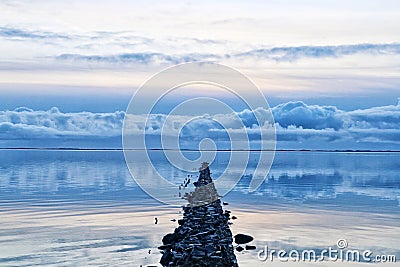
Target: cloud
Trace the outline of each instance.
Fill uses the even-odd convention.
[[[30,50],[33,43],[45,44],[54,48],[43,51],[34,51],[38,58],[49,57],[61,61],[88,61],[96,63],[105,63],[109,64],[118,63],[161,64],[165,63],[172,64],[202,60],[222,62],[229,62],[233,60],[237,63],[250,61],[267,62],[296,62],[303,59],[340,58],[347,56],[368,55],[374,57],[392,55],[400,55],[400,43],[359,43],[348,45],[291,46],[283,46],[267,47],[263,44],[255,43],[251,45],[238,42],[230,42],[227,47],[227,40],[217,39],[167,36],[156,38],[150,35],[127,31],[94,31],[75,33],[77,32],[48,31],[37,29],[26,29],[15,26],[1,26],[0,31],[0,38],[26,44],[26,49]],[[17,58],[21,58],[19,54],[16,54]],[[111,55],[109,51],[115,51]]]
[[[400,44],[393,43],[391,44],[359,44],[349,45],[327,46],[310,46],[276,47],[265,49],[257,49],[237,54],[235,56],[244,58],[253,57],[260,59],[276,61],[295,61],[304,58],[338,58],[340,57],[358,54],[383,55],[400,55]]]
[[[301,127],[305,129],[314,129],[318,130],[325,129],[332,129],[337,130],[343,127],[343,112],[332,106],[324,106],[312,105],[310,106],[300,101],[295,102],[290,102],[283,104],[279,105],[272,110],[275,121],[280,125],[285,128],[292,126]]]
[[[351,111],[342,111],[333,106],[306,105],[303,101],[296,101],[294,102],[290,102],[276,106],[272,110],[275,121],[277,123],[283,128],[289,128],[293,126],[297,128],[320,130],[324,129],[343,130],[387,129],[400,129],[400,104],[379,107],[375,107],[367,109],[362,109]]]
[[[56,57],[57,60],[80,61],[85,61],[103,63],[128,63],[151,64],[149,63],[157,64],[161,64],[165,63],[174,64],[197,61],[214,61],[220,57],[212,54],[196,54],[174,55],[170,55],[162,53],[150,52],[146,52],[144,53],[126,53],[114,55],[91,55],[69,54],[62,54]]]
[[[303,101],[283,103],[271,109],[275,120],[277,137],[278,142],[290,142],[303,145],[318,144],[322,147],[328,144],[332,147],[340,142],[344,144],[378,144],[385,143],[400,146],[400,105],[383,106],[360,110],[348,111],[340,110],[333,106],[306,105]],[[89,112],[69,113],[62,113],[55,107],[47,111],[34,111],[28,108],[21,108],[11,111],[0,111],[0,140],[64,139],[69,138],[88,140],[107,137],[121,137],[122,129],[125,113],[121,111],[110,113],[93,113]],[[243,131],[243,126],[247,130],[248,138],[252,141],[259,141],[260,131],[268,131],[271,126],[270,121],[266,119],[258,124],[253,113],[245,109],[244,111],[230,114],[205,115],[194,120],[189,116],[178,115],[168,116],[164,114],[151,114],[148,118],[147,124],[143,125],[144,115],[129,115],[126,126],[127,132],[131,135],[143,134],[144,129],[148,135],[159,139],[161,135],[168,136],[180,136],[183,141],[196,143],[205,138],[210,138],[218,142],[224,142],[229,141],[229,136],[239,136]],[[254,112],[267,119],[267,110],[258,107]]]
[[[26,44],[29,51],[31,44],[44,44],[53,49],[44,51],[39,54],[35,53],[39,59],[48,58],[54,58],[60,61],[86,61],[102,63],[137,63],[144,64],[155,63],[160,64],[165,63],[172,64],[200,60],[215,60],[221,57],[216,54],[210,53],[210,47],[220,47],[216,50],[222,51],[226,44],[218,40],[183,37],[167,37],[155,39],[145,35],[140,35],[134,32],[128,31],[100,31],[80,32],[79,34],[75,32],[57,32],[27,29],[16,27],[3,27],[0,27],[0,40],[17,41],[21,44]],[[170,52],[178,50],[188,51],[186,53],[176,54]],[[62,53],[63,50],[70,51],[70,53]],[[109,54],[109,51],[115,51],[115,54]],[[47,56],[42,54],[47,52]]]
[[[0,37],[11,39],[25,40],[28,39],[61,39],[65,40],[67,39],[71,39],[71,37],[67,35],[53,32],[43,31],[31,31],[18,28],[8,27],[0,27]]]
[[[34,111],[28,108],[23,107],[10,111],[0,111],[0,139],[5,140],[24,140],[50,138],[55,138],[76,137],[85,138],[115,136],[119,136],[121,133],[122,124],[124,116],[124,112],[104,113],[92,113],[88,112],[72,113],[62,113],[55,106],[47,111]]]
[[[194,52],[182,53],[143,52],[112,54],[114,55],[92,54],[61,54],[55,57],[58,60],[89,61],[94,62],[117,63],[131,63],[131,62],[148,64],[149,63],[168,63],[175,64],[194,61],[202,61],[202,60],[222,62],[234,58],[241,60],[246,60],[250,59],[258,61],[291,62],[309,58],[338,58],[360,54],[366,54],[374,56],[396,55],[400,55],[400,44],[359,44],[349,45],[327,46],[309,46],[287,47],[276,47],[265,49],[257,49],[244,52],[216,53],[196,53]],[[210,40],[201,41],[193,40],[198,43],[208,43],[213,42]],[[219,45],[220,43],[216,41],[212,43]],[[155,47],[159,47],[157,44]]]
[[[400,125],[400,103],[396,106],[391,106],[377,107],[369,109],[363,110],[357,110],[347,113],[350,119],[348,127],[367,129],[373,128],[382,129],[399,129]]]
[[[331,106],[307,105],[300,101],[295,102],[290,102],[276,106],[272,110],[277,127],[277,132],[278,140],[285,141],[293,141],[300,142],[305,140],[309,140],[331,142],[337,141],[358,142],[391,142],[400,143],[400,105],[394,105],[351,111],[343,111]]]

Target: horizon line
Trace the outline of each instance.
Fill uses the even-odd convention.
[[[160,148],[150,148],[146,149],[140,148],[130,148],[126,149],[122,148],[85,148],[63,147],[58,148],[54,147],[0,147],[0,150],[36,150],[63,151],[141,151],[145,150],[152,151],[176,151],[199,152],[327,152],[325,153],[334,152],[361,153],[400,153],[400,150],[380,150],[358,149],[232,149],[203,149],[205,150],[197,149],[182,149]]]

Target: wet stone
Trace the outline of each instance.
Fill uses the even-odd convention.
[[[165,235],[162,240],[163,244],[165,245],[172,244],[174,241],[176,237],[175,234],[170,233],[170,234]]]
[[[251,236],[243,234],[238,234],[234,236],[235,243],[240,244],[245,244],[250,242],[253,241],[254,238]]]

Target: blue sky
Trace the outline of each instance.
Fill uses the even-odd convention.
[[[35,110],[50,110],[54,105],[62,113],[87,111],[95,113],[111,113],[125,110],[133,93],[147,79],[157,72],[175,64],[199,60],[217,62],[236,68],[251,78],[261,89],[271,106],[298,101],[308,106],[317,106],[323,110],[328,106],[333,106],[341,112],[350,112],[359,109],[366,112],[383,112],[375,107],[396,107],[400,90],[400,3],[396,1],[317,1],[313,0],[291,1],[207,1],[198,2],[192,1],[31,1],[17,0],[0,2],[0,110],[5,111],[25,106]],[[396,120],[398,112],[395,108],[388,121]],[[299,128],[304,121],[293,124]],[[395,129],[400,126],[390,124]],[[2,123],[11,123],[6,119]]]

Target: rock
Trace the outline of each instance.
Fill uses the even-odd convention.
[[[163,237],[162,241],[164,245],[159,247],[161,251],[162,255],[160,262],[163,266],[197,266],[238,267],[237,261],[234,252],[232,233],[229,228],[228,221],[230,212],[222,210],[222,205],[210,175],[208,164],[203,164],[199,176],[198,181],[194,183],[195,187],[194,192],[188,193],[184,196],[190,204],[182,207],[183,215],[183,219],[178,220],[179,227],[172,233],[168,234]]]
[[[170,262],[171,258],[172,260],[173,254],[171,252],[167,251],[168,252],[164,252],[163,256],[161,258],[160,262],[163,266],[167,266]]]
[[[256,248],[256,246],[250,245],[246,245],[245,248],[247,250],[255,250]]]
[[[232,216],[232,220],[236,220],[238,218],[236,216]]]
[[[237,249],[236,250],[239,252],[243,251],[245,249],[243,247],[239,246],[235,248]]]
[[[253,241],[254,238],[251,236],[243,234],[238,234],[234,236],[235,243],[240,244],[245,244],[250,242]]]
[[[165,235],[162,240],[163,244],[166,245],[171,244],[175,241],[176,237],[177,236],[173,233],[168,233],[170,234]]]

